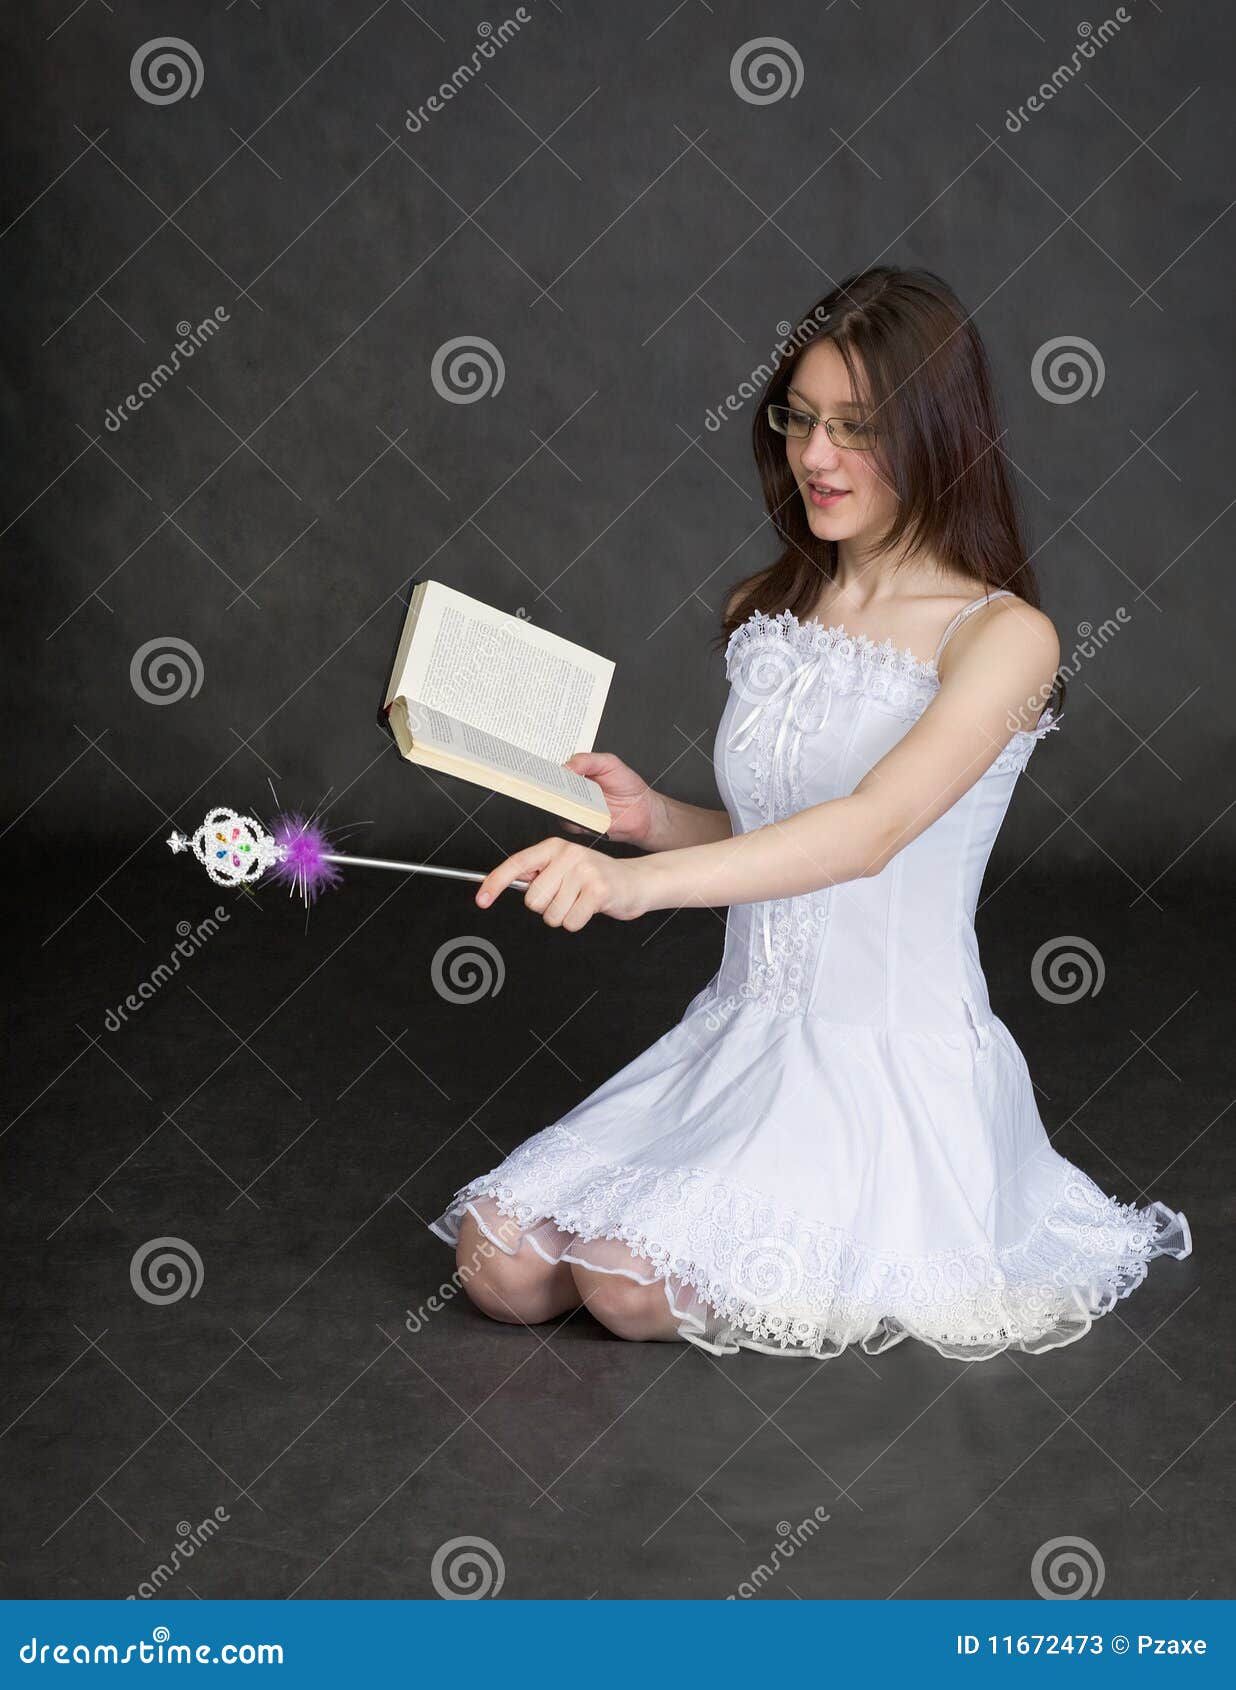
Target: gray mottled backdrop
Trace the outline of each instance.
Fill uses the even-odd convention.
[[[5,6],[4,460],[7,975],[14,995],[0,1274],[14,1307],[0,1399],[0,1558],[8,1595],[115,1597],[147,1588],[197,1521],[224,1528],[160,1587],[168,1596],[433,1596],[450,1545],[480,1539],[505,1596],[707,1596],[738,1591],[796,1521],[832,1520],[763,1593],[779,1598],[1051,1595],[1047,1552],[1080,1541],[1095,1594],[1226,1596],[1222,1472],[1236,1417],[1224,1345],[1225,1137],[1235,1090],[1220,987],[1232,969],[1220,923],[1232,855],[1230,22],[1223,7],[1136,0],[1087,14],[1053,0],[813,0],[457,7],[440,0],[43,0]],[[1198,1245],[1062,1352],[962,1366],[919,1344],[809,1367],[614,1340],[585,1315],[529,1334],[471,1311],[428,1223],[451,1196],[666,1031],[716,965],[724,911],[686,911],[564,936],[508,899],[483,915],[458,886],[356,872],[305,920],[278,895],[228,896],[162,843],[214,805],[325,807],[364,849],[482,867],[553,829],[551,818],[403,764],[375,720],[410,580],[434,577],[614,657],[618,670],[599,740],[673,795],[716,804],[709,754],[725,684],[713,641],[723,589],[772,555],[749,452],[751,380],[790,323],[843,275],[876,261],[931,267],[959,290],[993,352],[1042,586],[1073,679],[1066,718],[1025,770],[985,886],[979,924],[995,1007],[1024,1046],[1052,1143],[1122,1200],[1186,1209]],[[445,980],[443,958],[472,957],[474,982]]]
[[[1230,104],[1213,74],[1228,45],[1221,11],[1140,3],[1083,21],[1070,5],[1001,3],[536,5],[483,19],[448,4],[64,4],[13,8],[6,275],[5,483],[8,619],[21,633],[9,671],[9,722],[21,721],[15,792],[24,842],[88,833],[132,847],[214,802],[315,804],[329,792],[332,818],[373,822],[369,842],[436,844],[475,804],[401,765],[374,723],[408,580],[427,573],[615,657],[619,668],[599,742],[683,797],[715,801],[708,754],[723,683],[709,646],[723,587],[771,556],[750,456],[746,382],[786,324],[847,272],[875,261],[928,265],[953,282],[995,358],[1047,608],[1077,669],[1069,727],[1029,769],[1002,845],[1121,874],[1134,890],[1215,858],[1232,832],[1213,773],[1232,743],[1224,669],[1230,650],[1230,444],[1224,437],[1231,362]],[[494,801],[454,846],[479,862],[537,832],[537,818]],[[213,328],[163,377],[182,328],[213,318]]]

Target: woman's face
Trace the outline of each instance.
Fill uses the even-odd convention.
[[[897,504],[896,495],[877,472],[873,453],[835,444],[824,426],[825,418],[841,418],[857,424],[863,421],[862,411],[854,402],[852,385],[841,355],[830,338],[815,340],[797,360],[784,403],[818,421],[806,440],[785,436],[787,459],[802,498],[812,532],[823,541],[850,541],[876,536],[889,526]]]

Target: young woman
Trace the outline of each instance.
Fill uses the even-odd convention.
[[[516,853],[491,871],[475,897],[486,908],[515,877],[532,879],[523,902],[549,924],[577,932],[598,912],[620,920],[682,906],[729,906],[723,962],[677,1025],[565,1116],[460,1190],[433,1230],[453,1244],[471,1300],[496,1320],[536,1324],[580,1306],[625,1339],[684,1339],[722,1355],[743,1348],[828,1358],[853,1343],[874,1354],[911,1335],[953,1358],[986,1359],[1006,1349],[1041,1351],[1075,1340],[1144,1278],[1150,1258],[1190,1253],[1187,1222],[1162,1204],[1123,1206],[1051,1148],[1019,1047],[990,1006],[972,925],[985,866],[1018,779],[1038,741],[1060,725],[1059,645],[1021,539],[984,348],[955,295],[932,273],[877,269],[850,279],[803,318],[770,379],[754,424],[754,451],[781,555],[730,596],[723,623],[730,688],[713,755],[724,811],[701,810],[653,790],[613,754],[578,754],[567,765],[600,783],[616,821],[609,837],[641,845],[646,856],[622,860],[555,836]]]

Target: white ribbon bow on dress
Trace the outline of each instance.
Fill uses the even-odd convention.
[[[730,751],[741,752],[750,745],[767,710],[788,692],[788,703],[779,725],[773,746],[768,773],[768,820],[775,820],[778,782],[783,773],[781,761],[786,746],[796,749],[805,731],[797,719],[799,703],[811,684],[826,668],[826,653],[819,652],[805,661],[801,668],[790,671],[776,687],[749,712],[731,733],[727,744]],[[767,964],[773,964],[769,901],[760,904],[764,956]],[[817,733],[823,729],[831,709],[833,689],[829,686],[823,716],[809,731]]]

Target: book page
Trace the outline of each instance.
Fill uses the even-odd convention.
[[[407,721],[414,743],[470,760],[491,769],[521,777],[548,791],[562,795],[584,805],[605,810],[607,806],[600,788],[593,782],[553,762],[416,701],[406,700]]]
[[[410,614],[416,622],[400,675],[393,676],[387,701],[400,695],[513,745],[556,766],[576,751],[592,749],[614,667],[613,662],[546,631],[436,583],[428,582]]]

